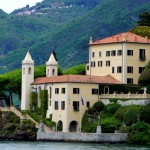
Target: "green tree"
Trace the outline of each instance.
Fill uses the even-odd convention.
[[[150,12],[145,12],[141,14],[140,13],[139,18],[138,25],[141,26],[150,26]]]
[[[144,70],[141,74],[138,80],[138,83],[141,84],[149,84],[150,82],[150,60],[147,65],[146,65]]]

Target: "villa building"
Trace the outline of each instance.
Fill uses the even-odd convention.
[[[22,89],[21,106],[21,110],[29,110],[31,105],[30,104],[30,96],[31,92],[35,92],[37,95],[37,101],[38,107],[41,107],[41,91],[47,91],[47,101],[48,107],[46,111],[46,117],[51,119],[58,124],[62,126],[62,132],[81,132],[81,120],[85,111],[90,107],[93,106],[95,102],[99,101],[99,90],[104,91],[103,93],[109,93],[109,86],[116,85],[120,85],[124,83],[131,84],[137,84],[139,75],[143,72],[144,67],[148,62],[150,58],[150,40],[146,38],[141,37],[132,33],[128,32],[129,33],[123,33],[94,42],[90,39],[89,54],[89,63],[87,64],[86,75],[64,75],[58,76],[58,63],[55,59],[54,55],[52,53],[49,59],[46,63],[46,77],[41,77],[34,80],[34,61],[28,51],[25,58],[22,62]],[[103,89],[100,88],[100,85],[103,85]]]
[[[84,113],[89,107],[93,106],[93,104],[99,100],[99,84],[106,84],[106,86],[111,84],[120,84],[120,81],[117,80],[113,77],[109,75],[105,76],[99,76],[77,75],[65,75],[59,76],[57,75],[58,63],[55,59],[53,54],[52,53],[49,59],[46,63],[46,77],[41,77],[34,80],[34,59],[33,61],[29,52],[28,51],[25,58],[22,62],[22,93],[21,110],[29,110],[30,108],[30,93],[32,92],[36,92],[38,96],[37,95],[38,107],[42,106],[41,105],[41,103],[40,94],[42,90],[47,90],[48,92],[48,108],[46,116],[49,119],[51,115],[53,121],[62,126],[63,132],[80,132],[81,130],[81,120]]]
[[[128,32],[126,33],[122,33],[93,42],[91,38],[90,40],[89,51],[89,62],[87,65],[86,74],[89,75],[104,76],[109,74],[123,83],[128,84],[138,84],[138,79],[140,75],[144,69],[145,65],[147,64],[150,59],[150,39],[142,37],[138,35]]]

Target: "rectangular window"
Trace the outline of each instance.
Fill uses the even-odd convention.
[[[73,110],[75,111],[79,111],[79,101],[73,101]]]
[[[99,56],[100,58],[102,54],[100,50],[99,52]]]
[[[95,61],[92,61],[91,63],[91,67],[95,67]]]
[[[97,95],[98,93],[98,89],[92,89],[92,95]]]
[[[86,107],[89,108],[90,106],[90,102],[88,100],[86,103]]]
[[[139,73],[142,73],[145,68],[146,67],[139,67]]]
[[[117,73],[122,73],[122,68],[123,67],[119,66],[117,68]]]
[[[110,66],[110,61],[106,61],[106,66]]]
[[[141,60],[145,60],[145,49],[139,49],[139,59]]]
[[[133,56],[133,50],[127,50],[127,55],[129,56]]]
[[[112,73],[115,73],[115,67],[112,67]]]
[[[65,101],[61,101],[61,110],[65,110]]]
[[[62,94],[65,94],[65,88],[62,88],[61,91]]]
[[[111,56],[116,56],[116,51],[114,50],[111,51]]]
[[[49,106],[51,106],[51,102],[50,100]]]
[[[92,52],[92,57],[95,57],[95,52]]]
[[[117,55],[120,56],[122,55],[122,50],[117,50]]]
[[[106,51],[106,55],[107,57],[110,56],[110,51]]]
[[[73,88],[73,94],[79,94],[80,93],[79,88]]]
[[[58,110],[58,101],[55,101],[55,110]]]
[[[133,78],[127,78],[127,84],[133,84]]]
[[[102,61],[98,61],[98,67],[102,67]]]
[[[127,66],[127,73],[133,73],[133,67],[131,66]]]
[[[59,88],[55,88],[55,94],[59,94]]]
[[[89,65],[87,65],[87,70],[89,70]]]

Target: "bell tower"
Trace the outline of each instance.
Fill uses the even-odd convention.
[[[47,77],[56,76],[58,75],[58,63],[55,58],[53,52],[50,56],[49,60],[46,62],[46,75]]]
[[[30,95],[31,87],[31,83],[33,83],[34,79],[34,60],[32,60],[32,58],[29,51],[28,51],[25,58],[22,62],[22,84],[21,99],[21,110],[29,110],[30,108],[29,103],[30,105]]]

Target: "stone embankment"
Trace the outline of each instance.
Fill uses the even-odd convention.
[[[68,132],[70,133],[58,132],[38,132],[37,135],[37,140],[44,141],[53,141],[70,142],[81,142],[98,143],[126,143],[128,135],[126,134],[128,133],[99,133],[101,134],[97,133],[72,133]]]

